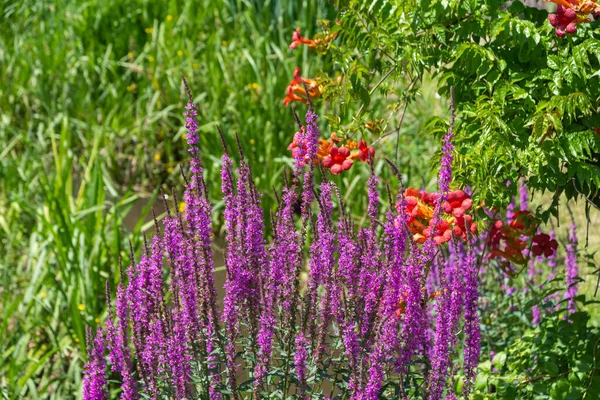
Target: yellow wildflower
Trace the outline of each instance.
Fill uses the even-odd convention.
[[[150,28],[146,28],[145,31],[148,34],[152,34],[154,30],[152,27],[148,27]]]
[[[84,304],[80,304],[79,303],[78,308],[80,311],[84,311],[85,310],[85,306]]]
[[[131,92],[135,91],[136,89],[136,84],[134,83],[132,84],[128,86],[127,85],[127,90]]]
[[[254,139],[250,139],[250,144],[254,145],[255,144],[255,140]]]
[[[157,161],[160,161],[161,160],[161,156],[160,153],[155,153],[154,155],[154,159]]]
[[[132,59],[134,57],[134,53],[131,51],[129,51],[127,55],[128,55],[128,58]]]
[[[100,319],[99,318],[95,318],[95,322],[98,323],[100,323]]]
[[[43,298],[46,298],[47,297],[47,293],[45,292],[43,292],[39,295]]]
[[[177,53],[178,56],[183,56],[183,51],[182,50],[178,50]]]
[[[178,208],[179,208],[179,212],[182,213],[185,211],[186,203],[182,201],[181,203],[180,201]]]
[[[172,15],[167,15],[166,19],[167,21],[171,21],[173,19]]]
[[[153,56],[149,56],[148,58],[149,62],[152,62],[150,63],[154,62],[154,57]]]

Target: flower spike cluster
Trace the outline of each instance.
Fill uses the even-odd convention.
[[[240,149],[238,168],[225,147],[221,168],[226,244],[223,305],[218,305],[214,276],[211,219],[212,209],[207,199],[198,148],[191,148],[191,174],[186,180],[186,214],[172,213],[166,200],[167,215],[146,250],[137,263],[134,259],[119,283],[115,309],[111,309],[106,324],[89,343],[89,359],[85,366],[84,399],[101,399],[108,393],[104,348],[106,344],[113,370],[121,374],[121,399],[176,397],[181,398],[261,398],[276,391],[302,399],[323,397],[321,382],[328,379],[330,367],[344,371],[345,385],[337,385],[350,400],[377,400],[389,381],[410,381],[412,372],[424,377],[423,396],[436,400],[449,390],[454,357],[462,327],[465,342],[464,353],[465,394],[471,388],[479,355],[479,326],[477,300],[477,268],[472,242],[476,239],[469,227],[449,240],[447,249],[435,246],[434,232],[427,236],[422,247],[412,240],[415,217],[400,176],[396,200],[385,214],[380,216],[380,181],[373,172],[367,183],[367,223],[358,228],[345,210],[339,187],[324,178],[317,187],[314,177],[315,159],[322,160],[331,155],[320,155],[317,115],[310,106],[306,116],[306,128],[299,133],[295,169],[278,197],[278,207],[271,217],[273,239],[267,242],[259,194],[253,183],[251,170]],[[466,220],[471,200],[461,192],[450,192],[453,129],[445,137],[438,193],[420,196],[419,201],[432,208],[433,228],[449,218]],[[195,107],[190,97],[186,122],[190,146],[197,146]],[[366,143],[358,146],[357,158],[369,163],[373,156]],[[434,285],[427,284],[430,273],[439,277]],[[329,148],[342,148],[333,136]],[[239,381],[249,374],[253,380],[243,384]],[[399,176],[398,168],[389,160],[390,168]],[[438,256],[440,250],[448,253],[447,257]],[[432,365],[425,371],[418,365]]]
[[[105,345],[104,333],[102,329],[98,330],[94,338],[91,327],[87,327],[86,333],[88,360],[84,366],[84,381],[82,393],[84,400],[104,400],[107,396],[106,365],[104,355]]]

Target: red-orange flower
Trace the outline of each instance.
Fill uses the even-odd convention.
[[[359,153],[358,154],[361,161],[366,162],[370,162],[374,157],[375,151],[373,147],[372,146],[368,146],[365,140],[361,139],[358,144]]]
[[[323,158],[323,167],[330,169],[331,173],[335,175],[339,174],[342,172],[351,168],[353,164],[353,160],[351,158],[350,150],[345,147],[338,148],[335,144],[331,146],[329,155]]]
[[[347,139],[347,141],[345,145],[347,147],[351,150],[352,150],[356,149],[357,145],[358,144],[354,141],[350,139]]]
[[[527,211],[519,211],[513,215],[508,225],[501,220],[496,220],[489,233],[488,240],[491,250],[488,258],[500,257],[512,262],[519,264],[523,264],[527,262],[527,258],[523,255],[523,251],[527,246],[525,239],[535,231],[536,227],[532,215]]]
[[[477,223],[473,222],[471,216],[467,214],[463,216],[459,217],[455,217],[454,225],[453,225],[452,229],[455,236],[466,240],[466,232],[467,228],[473,235],[477,233]]]
[[[305,44],[306,45],[310,48],[315,48],[316,44],[314,40],[307,39],[301,36],[300,32],[301,28],[299,26],[294,32],[292,36],[292,42],[289,46],[289,48],[293,50],[294,49],[299,45]]]
[[[324,53],[328,48],[330,44],[337,35],[338,33],[337,31],[332,33],[328,35],[323,33],[317,34],[314,40],[308,39],[302,36],[300,33],[301,28],[299,26],[294,32],[292,36],[292,42],[288,47],[293,50],[299,45],[306,45],[310,48],[317,49],[317,51]]]
[[[299,67],[294,70],[293,78],[286,89],[286,96],[282,102],[287,106],[290,102],[297,101],[307,104],[308,103],[307,96],[307,92],[304,85],[308,88],[308,95],[312,98],[318,97],[322,94],[318,80],[308,79],[310,78],[304,78],[300,76],[301,71]]]
[[[490,253],[489,258],[500,257],[518,264],[524,264],[527,260],[522,253],[526,246],[525,242],[519,239],[515,238],[508,238],[505,243],[506,243],[504,249],[496,248],[492,249]]]
[[[317,156],[320,160],[328,156],[330,152],[331,148],[333,144],[331,142],[324,139],[319,139],[319,148],[317,152]]]
[[[450,222],[446,220],[442,219],[438,222],[437,228],[433,233],[433,238],[436,245],[440,245],[447,242],[451,240],[452,236],[452,231]],[[431,236],[433,228],[431,225],[434,220],[430,220],[430,227],[429,227],[423,231],[425,237]]]
[[[519,211],[512,215],[512,219],[509,224],[512,229],[518,232],[515,233],[525,235],[531,235],[535,232],[536,226],[535,222],[532,215],[527,211]]]
[[[551,240],[549,235],[542,233],[534,236],[532,242],[533,242],[532,251],[536,256],[541,256],[542,254],[546,257],[550,257],[555,254],[557,249],[558,245],[557,241],[553,239]]]
[[[405,189],[405,202],[406,206],[404,211],[407,216],[407,224],[408,228],[413,235],[413,240],[417,243],[424,243],[428,237],[432,236],[437,246],[450,241],[453,235],[458,238],[467,239],[466,231],[468,230],[474,235],[477,230],[477,225],[472,220],[470,215],[464,213],[471,208],[472,204],[470,197],[460,190],[450,192],[448,196],[448,200],[442,204],[442,211],[441,218],[436,227],[432,226],[435,207],[439,194],[422,191],[412,188]]]
[[[590,14],[597,15],[600,11],[600,6],[595,0],[544,0],[547,1],[551,1],[558,5],[557,9],[555,14],[549,14],[548,19],[550,23],[555,29],[556,36],[564,37],[566,33],[573,34],[577,31],[577,25],[583,23],[590,21],[589,16]]]
[[[402,297],[398,302],[398,306],[396,310],[396,317],[399,318],[406,312],[406,305],[407,297],[406,293],[402,293],[401,296]]]
[[[521,234],[509,225],[504,224],[503,220],[497,220],[491,228],[488,238],[488,243],[491,247],[491,251],[487,258],[500,257],[513,262],[521,264],[526,261],[522,253],[526,246],[525,242],[519,238]]]
[[[306,104],[308,103],[306,99],[300,96],[295,93],[293,87],[289,86],[286,90],[286,96],[283,101],[285,106],[287,106],[290,102],[297,101]]]
[[[317,159],[322,159],[328,156],[333,145],[335,145],[343,141],[342,139],[338,138],[335,132],[333,132],[330,137],[329,141],[324,139],[319,139],[319,148],[317,152]]]
[[[472,201],[468,195],[463,191],[459,190],[449,192],[447,199],[442,205],[443,211],[456,217],[462,217],[472,206]]]

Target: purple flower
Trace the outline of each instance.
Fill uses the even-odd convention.
[[[303,152],[289,184],[277,198],[279,207],[271,217],[274,238],[267,246],[261,198],[253,183],[250,166],[242,158],[236,170],[228,153],[223,156],[221,172],[226,243],[225,268],[227,272],[222,312],[217,309],[212,252],[211,208],[199,155],[196,110],[191,98],[186,108],[186,124],[191,166],[189,179],[184,175],[186,215],[168,213],[163,221],[164,233],[158,232],[137,265],[133,261],[127,271],[128,285],[123,280],[118,287],[115,312],[110,308],[106,329],[90,342],[89,359],[85,366],[84,399],[107,397],[104,357],[104,331],[113,371],[122,374],[122,399],[138,398],[138,394],[158,398],[164,389],[178,399],[196,396],[219,399],[226,385],[233,398],[241,396],[237,385],[238,371],[253,372],[255,398],[272,390],[271,383],[284,373],[282,385],[287,391],[295,386],[300,399],[307,398],[314,366],[348,370],[348,389],[352,400],[378,399],[389,376],[405,381],[415,360],[426,362],[423,391],[430,399],[455,398],[446,387],[459,366],[451,364],[459,341],[460,317],[464,314],[464,394],[471,390],[479,357],[480,342],[477,283],[478,269],[471,237],[466,245],[450,241],[448,257],[434,255],[447,252],[429,237],[422,247],[412,240],[404,211],[398,213],[392,203],[383,223],[378,221],[380,203],[377,176],[368,178],[368,223],[357,229],[341,203],[339,220],[334,222],[334,192],[341,199],[337,186],[324,180],[315,199],[313,172],[319,134],[314,109],[308,108],[306,129],[300,132]],[[431,228],[437,227],[452,178],[454,108],[444,143],[436,202]],[[405,210],[404,190],[399,182],[398,209]],[[309,270],[306,287],[299,278],[303,269]],[[343,358],[338,356],[334,343],[343,346]],[[294,217],[299,200],[301,205],[299,221]],[[163,262],[170,273],[164,281]],[[244,346],[244,352],[240,358],[237,351]]]
[[[437,306],[436,304],[437,317],[433,351],[431,357],[432,371],[430,375],[429,387],[430,399],[441,399],[446,382],[449,370],[452,365],[451,358],[451,351],[456,346],[459,319],[462,313],[464,288],[462,273],[464,269],[464,264],[460,261],[465,261],[454,242],[451,246],[451,256],[448,260],[448,267],[443,280],[444,284],[441,289],[441,293],[437,298]]]
[[[291,321],[291,312],[294,295],[295,282],[300,266],[298,257],[300,249],[298,237],[295,227],[293,216],[297,197],[294,188],[286,188],[283,192],[282,206],[277,212],[274,227],[275,234],[269,251],[270,255],[267,275],[265,279],[261,305],[260,326],[258,336],[258,362],[254,370],[256,388],[261,387],[271,358],[272,343],[276,325],[276,306],[280,305],[282,316],[286,321]]]
[[[452,88],[451,93],[451,118],[450,125],[443,139],[442,148],[442,154],[440,162],[441,163],[438,180],[438,193],[432,218],[429,225],[433,232],[426,240],[423,246],[423,250],[420,256],[424,265],[432,263],[435,251],[434,246],[435,244],[434,239],[438,224],[440,223],[442,208],[442,204],[446,201],[452,179],[452,167],[454,146],[452,142],[454,135],[453,131],[454,127],[455,112],[454,99],[454,92]]]
[[[520,211],[527,211],[528,209],[529,194],[527,185],[524,178],[523,177],[520,181],[521,184],[519,190],[519,199]]]
[[[354,322],[349,322],[346,326],[342,328],[342,337],[345,348],[345,351],[351,371],[350,375],[349,388],[352,392],[360,392],[362,389],[360,378],[359,369],[361,358],[361,352],[360,347],[356,333]]]
[[[397,370],[401,372],[405,372],[411,359],[414,354],[424,354],[426,350],[428,339],[428,326],[426,310],[423,306],[425,302],[424,293],[421,284],[425,267],[422,263],[421,258],[412,256],[407,260],[406,271],[406,278],[407,282],[405,308],[402,324],[403,328],[401,335],[402,339],[402,344],[396,366]]]
[[[244,238],[242,236],[245,226],[244,208],[248,200],[246,186],[241,182],[236,185],[231,168],[232,163],[226,153],[223,157],[222,180],[222,188],[225,205],[224,213],[227,243],[226,266],[227,273],[225,285],[225,292],[223,314],[223,319],[227,336],[226,353],[226,361],[231,389],[235,392],[236,371],[235,354],[235,342],[238,334],[241,329],[239,323],[239,312],[242,308],[243,294],[248,288],[245,283],[243,267],[246,263],[244,256],[243,243]],[[243,192],[236,195],[234,186]]]
[[[465,278],[464,301],[464,330],[465,334],[464,355],[464,366],[465,384],[463,388],[463,393],[466,397],[470,393],[476,374],[476,369],[479,362],[480,350],[480,337],[481,337],[477,305],[478,295],[478,284],[477,280],[478,274],[478,268],[475,255],[473,254],[472,245],[470,245],[467,254],[464,271]]]
[[[383,362],[372,362],[370,366],[368,371],[369,381],[367,385],[361,398],[365,400],[375,400],[379,399],[379,395],[384,379]],[[373,358],[380,359],[384,357],[379,355]]]
[[[319,201],[320,207],[317,219],[315,237],[311,246],[310,273],[308,285],[308,296],[309,316],[311,310],[316,310],[319,286],[324,288],[318,316],[319,326],[317,334],[317,346],[314,357],[318,361],[321,355],[324,351],[325,340],[327,331],[332,315],[331,306],[337,299],[332,300],[331,295],[336,292],[335,288],[334,275],[335,260],[334,256],[336,252],[335,234],[331,218],[333,204],[331,199],[332,191],[332,185],[326,182],[321,185],[321,192]],[[311,318],[311,322],[310,326],[314,329],[314,319]]]
[[[208,365],[211,383],[209,390],[214,399],[222,397],[213,391],[220,380],[219,375],[214,373],[215,364],[211,362],[217,357],[212,353],[218,346],[219,317],[216,303],[217,295],[214,280],[214,264],[211,239],[212,235],[211,215],[212,209],[207,196],[206,185],[203,178],[203,170],[199,155],[199,137],[197,131],[197,107],[193,102],[191,92],[184,77],[183,79],[188,95],[188,103],[186,107],[186,122],[188,150],[192,156],[190,163],[191,178],[186,186],[184,197],[186,207],[185,218],[186,223],[185,230],[187,248],[186,253],[193,267],[193,280],[191,276],[186,284],[190,293],[195,292],[202,299],[199,313],[200,317],[195,324],[202,332],[195,330],[193,337],[202,337],[208,357]],[[188,298],[187,307],[191,310],[191,298]],[[226,166],[222,167],[227,170]]]
[[[359,295],[358,290],[358,280],[359,268],[358,264],[359,256],[359,247],[354,238],[353,226],[349,219],[343,218],[338,225],[337,233],[338,235],[338,247],[339,251],[338,268],[338,274],[340,278],[340,282],[347,288],[347,301],[349,305],[353,306],[356,299]]]
[[[537,304],[531,307],[533,308],[531,309],[532,313],[532,322],[534,326],[538,326],[540,322],[541,318],[541,310],[540,308]]]
[[[308,218],[310,205],[313,201],[314,178],[313,175],[314,163],[311,161],[316,159],[319,146],[318,142],[320,134],[317,123],[318,117],[311,105],[310,105],[306,115],[306,128],[303,140],[303,144],[305,149],[304,160],[308,160],[307,164],[309,167],[305,172],[301,198],[302,200],[302,204],[301,213],[304,221]],[[296,169],[295,173],[297,177],[300,175],[300,170]]]
[[[301,400],[305,398],[304,394],[306,383],[306,371],[307,349],[306,351],[307,342],[302,331],[296,337],[295,345],[296,343],[294,362],[295,368],[298,381],[298,396]]]
[[[132,371],[130,347],[127,331],[129,316],[126,291],[123,280],[118,284],[116,303],[115,307],[116,311],[117,323],[115,324],[113,320],[114,316],[109,303],[109,316],[107,323],[106,341],[108,345],[109,357],[112,365],[111,369],[115,372],[120,372],[123,379],[121,398],[126,400],[137,399],[137,385]],[[107,301],[110,302],[110,297],[107,295]]]
[[[513,199],[508,205],[506,211],[506,218],[511,219],[512,219],[515,213],[515,210],[516,206],[514,200],[514,196]]]
[[[191,94],[185,111],[186,121],[185,125],[187,130],[186,138],[189,147],[188,151],[193,154],[198,154],[199,151],[198,146],[199,141],[199,137],[197,133],[197,127],[198,127],[196,118],[197,114],[197,106],[193,102]]]
[[[319,148],[318,141],[320,135],[318,127],[317,122],[318,117],[314,110],[312,106],[310,106],[306,114],[306,134],[305,138],[306,142],[306,152],[308,160],[313,160],[316,158],[318,149]]]
[[[104,357],[105,343],[103,330],[99,328],[94,338],[90,327],[87,332],[88,360],[84,366],[83,391],[82,395],[84,400],[105,400],[108,396],[106,374],[106,366]]]

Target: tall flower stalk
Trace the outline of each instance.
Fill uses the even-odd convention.
[[[86,332],[88,348],[88,360],[84,366],[84,381],[82,395],[84,400],[104,400],[107,396],[106,365],[104,355],[106,345],[103,330],[98,330],[94,336],[91,328],[89,326]]]

